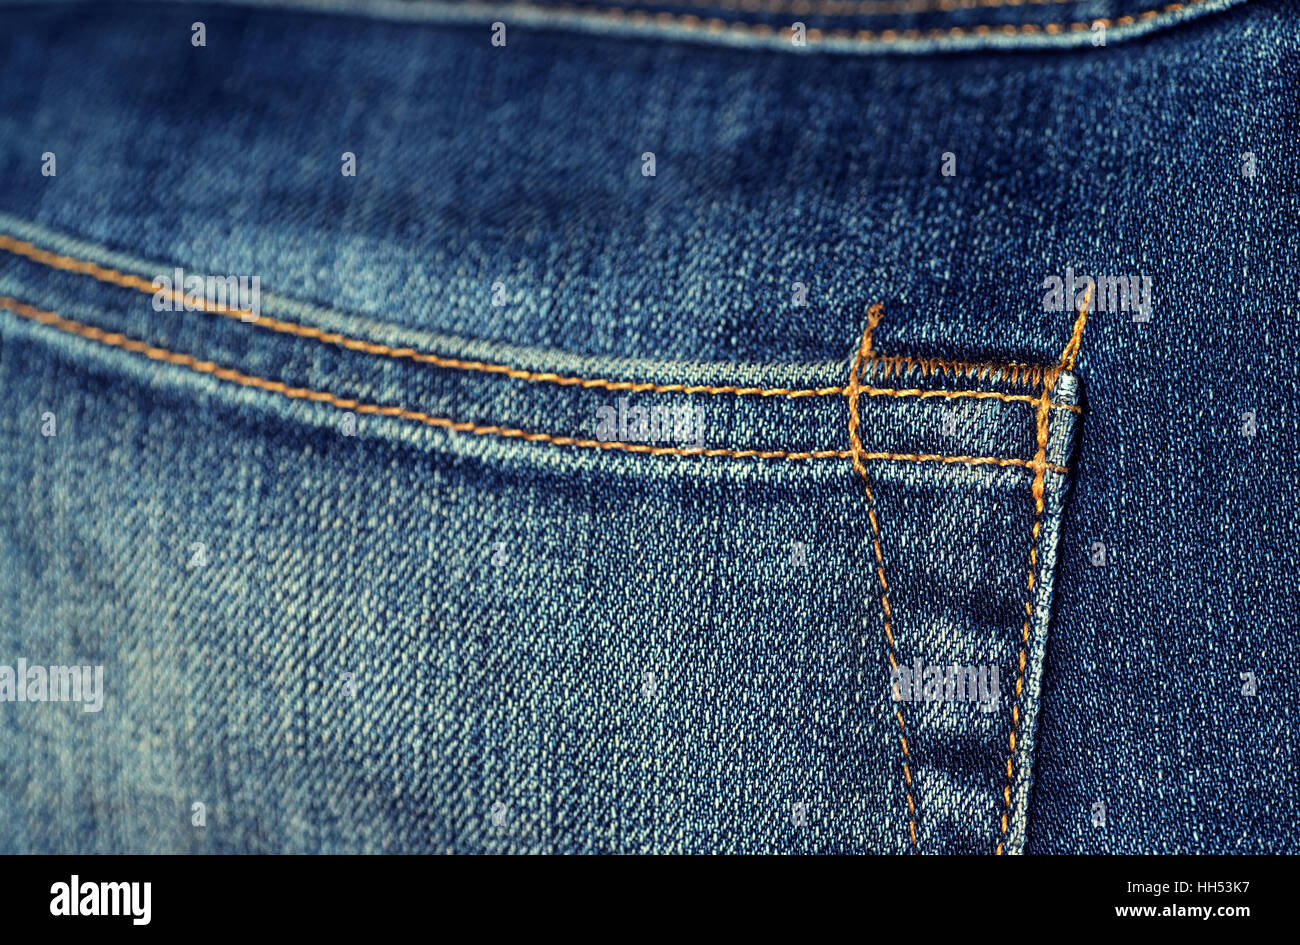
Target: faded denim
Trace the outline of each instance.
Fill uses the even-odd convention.
[[[1142,3],[1082,3],[851,19],[859,31],[921,30],[918,40],[822,40],[799,49],[752,29],[720,37],[568,11],[426,4],[350,7],[156,4],[0,5],[0,484],[0,659],[104,666],[105,708],[0,702],[0,849],[7,851],[347,852],[1294,852],[1295,844],[1295,496],[1288,486],[1295,393],[1295,9],[1270,1],[1194,4],[1142,20]],[[173,270],[260,278],[259,317],[155,309],[149,283]],[[1151,277],[1150,321],[1119,311],[1044,308],[1044,278],[1067,271]],[[702,407],[704,445],[600,440],[600,409]],[[894,699],[892,666],[998,668],[997,702]],[[1037,29],[1057,17],[1114,19],[1105,47]],[[491,46],[491,23],[503,19],[509,43]],[[206,22],[207,46],[190,45],[194,20]]]

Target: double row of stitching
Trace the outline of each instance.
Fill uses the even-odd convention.
[[[534,371],[497,363],[448,357],[407,347],[392,346],[285,320],[268,317],[247,310],[211,304],[201,297],[187,297],[179,290],[161,290],[147,278],[48,250],[0,233],[0,250],[58,270],[86,275],[101,282],[154,295],[162,292],[178,303],[188,303],[205,312],[227,316],[274,332],[305,338],[371,355],[420,363],[446,369],[494,374],[524,381],[614,391],[797,398],[847,395],[846,387],[799,388],[640,382],[581,377]],[[1037,397],[989,391],[945,391],[858,386],[860,394],[899,398],[987,399],[1008,402],[1037,403]],[[971,364],[930,360],[923,363],[933,370],[945,370],[985,378],[998,372],[1015,381],[1020,365]],[[884,308],[878,304],[869,310],[869,334],[878,322]],[[868,359],[883,365],[897,360],[868,354]],[[1052,404],[1053,409],[1079,410],[1074,404]]]
[[[1000,830],[995,853],[1002,856],[1013,810],[1012,792],[1014,788],[1016,751],[1021,719],[1020,703],[1025,681],[1034,611],[1034,603],[1039,557],[1039,540],[1045,506],[1045,473],[1049,465],[1046,461],[1050,415],[1047,407],[1052,389],[1062,372],[1073,370],[1080,348],[1091,299],[1091,287],[1085,295],[1070,338],[1057,365],[1044,376],[1039,408],[1035,411],[1035,429],[1037,449],[1033,463],[1034,475],[1031,488],[1034,504],[1034,517],[1030,537],[1029,563],[1023,621],[1017,664],[1017,676],[1012,703],[1005,772],[1006,778],[1002,791],[1003,809],[999,822]]]
[[[806,29],[803,35],[809,44],[832,41],[864,46],[885,45],[907,42],[974,37],[1031,35],[1040,34],[1053,36],[1090,31],[1098,26],[1107,28],[1128,26],[1201,5],[1211,0],[1185,0],[1146,10],[1135,14],[1070,22],[994,24],[925,29]],[[685,31],[716,35],[727,34],[766,38],[778,37],[789,40],[794,34],[791,26],[779,27],[764,23],[629,8],[517,3],[513,6],[591,19],[645,26],[671,27]]]
[[[292,399],[318,402],[346,411],[404,419],[455,432],[495,436],[556,445],[655,455],[800,460],[845,459],[857,455],[858,459],[1031,468],[1032,461],[1013,458],[954,456],[927,454],[838,450],[795,451],[779,449],[681,448],[596,440],[528,431],[518,428],[461,421],[395,405],[373,404],[306,387],[292,386],[153,345],[117,332],[110,332],[7,297],[0,297],[0,307],[31,321],[95,342],[146,356],[150,359],[186,368],[224,381],[273,393]],[[1063,467],[1051,466],[1052,471],[1065,474],[1069,471]]]
[[[1025,611],[1011,719],[997,854],[1002,854],[1013,808],[1016,749],[1037,579],[1038,545],[1044,509],[1045,473],[1067,474],[1066,468],[1046,461],[1050,409],[1074,406],[1052,403],[1051,392],[1062,371],[1072,370],[1079,351],[1088,308],[1087,297],[1059,364],[1043,372],[1041,392],[1037,398],[982,392],[888,391],[893,396],[945,396],[961,393],[1034,403],[1037,449],[1034,460],[865,451],[860,440],[858,396],[868,391],[860,383],[864,363],[885,360],[872,352],[872,337],[884,309],[873,305],[846,387],[817,389],[804,396],[842,394],[848,396],[850,449],[805,451],[716,448],[661,447],[550,434],[494,424],[477,424],[395,405],[374,404],[324,391],[267,379],[93,326],[7,297],[0,297],[0,307],[28,320],[105,346],[117,348],[234,384],[355,413],[402,419],[454,432],[580,448],[661,455],[789,460],[850,459],[867,493],[890,666],[898,666],[874,494],[863,463],[876,460],[1022,467],[1032,469],[1035,512],[1031,535]],[[154,293],[154,286],[142,278],[50,252],[6,236],[0,236],[0,248],[61,269],[85,273],[101,280]],[[281,330],[382,355],[436,358],[410,349],[390,348],[287,322],[274,322]],[[912,850],[919,853],[916,805],[912,794],[911,753],[902,711],[897,711]],[[687,385],[633,385],[613,389],[661,389],[679,392],[737,393],[762,389],[693,388]],[[529,379],[602,386],[631,383],[519,373]],[[489,369],[491,373],[510,374],[515,370],[479,362],[455,362],[466,370]],[[237,310],[220,310],[221,314],[242,317],[253,314]]]
[[[1073,369],[1080,347],[1090,299],[1090,292],[1085,298],[1071,335],[1058,364],[1035,374],[1042,386],[1037,397],[1025,398],[1035,405],[1034,416],[1037,450],[1030,467],[1034,470],[1031,491],[1036,505],[1031,534],[1024,623],[1021,636],[1015,692],[1012,707],[1000,829],[995,853],[1002,855],[1013,809],[1012,794],[1015,777],[1014,761],[1021,718],[1020,699],[1023,691],[1032,623],[1034,591],[1037,582],[1038,546],[1045,504],[1045,474],[1055,466],[1047,462],[1048,430],[1052,407],[1051,392],[1062,373]],[[873,359],[880,360],[873,350],[874,333],[882,316],[882,306],[872,306],[856,358],[853,362],[847,389],[849,398],[849,434],[853,465],[863,484],[868,500],[867,512],[872,531],[889,666],[896,673],[898,669],[897,644],[892,630],[893,614],[889,602],[875,496],[867,470],[860,460],[862,447],[858,431],[860,423],[858,404],[859,382],[862,366]],[[895,712],[903,758],[902,764],[912,853],[920,853],[917,831],[917,807],[913,796],[912,753],[901,705],[895,705]]]

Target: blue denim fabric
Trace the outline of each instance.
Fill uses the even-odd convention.
[[[0,660],[105,666],[105,709],[0,701],[0,849],[45,851],[924,852],[1295,851],[1294,521],[1295,297],[1295,10],[1266,2],[1190,4],[1143,18],[1143,3],[1085,3],[849,16],[860,36],[793,45],[777,32],[785,13],[721,9],[749,29],[712,32],[650,17],[453,4],[293,7],[157,4],[0,6],[0,477]],[[1044,309],[1044,278],[1067,270],[1151,276],[1151,321],[1094,310],[1074,361],[1075,311]],[[155,309],[148,284],[173,271],[260,277],[260,318]],[[600,443],[601,409],[699,407],[703,443]],[[995,711],[964,700],[896,700],[897,666],[998,668]],[[1109,18],[1105,47],[1047,27]],[[869,356],[859,346],[878,302]]]

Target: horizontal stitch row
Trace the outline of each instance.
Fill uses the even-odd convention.
[[[1007,364],[966,362],[954,362],[939,358],[918,358],[902,355],[881,356],[876,354],[869,361],[874,377],[877,373],[885,380],[892,375],[901,377],[908,371],[917,370],[925,377],[936,375],[973,378],[983,381],[990,381],[999,374],[1005,382],[1013,385],[1036,384],[1041,382],[1045,370],[1042,366],[1013,362]],[[1031,402],[1037,402],[1037,396],[1020,395]]]
[[[881,302],[869,306],[860,362],[871,365],[873,377],[879,372],[886,379],[892,374],[901,378],[906,371],[918,370],[924,378],[934,374],[971,377],[981,380],[991,380],[997,374],[1008,384],[1038,386],[1044,378],[1045,367],[1018,362],[1007,363],[950,361],[942,358],[917,358],[904,355],[881,355],[874,350],[874,332],[883,318],[885,308]],[[1014,395],[1002,395],[1008,398],[1023,399],[1036,405],[1040,402],[1038,396]]]
[[[752,13],[790,13],[798,15],[811,14],[834,16],[860,15],[865,16],[936,12],[950,12],[986,8],[1018,7],[1029,5],[1050,5],[1081,2],[1081,0],[639,0],[648,6],[670,6],[700,9],[719,9]]]
[[[858,393],[873,396],[932,398],[961,399],[959,398],[992,399],[1007,402],[1022,402],[1034,405],[1039,404],[1040,398],[1030,395],[1015,395],[986,391],[952,391],[858,387]],[[1077,405],[1052,401],[1047,404],[1052,409],[1062,409],[1081,414],[1081,408]],[[847,389],[842,391],[847,395],[851,394]]]
[[[968,36],[1058,34],[1087,31],[1098,25],[1105,27],[1125,26],[1203,4],[1209,0],[1188,0],[1171,3],[1136,14],[1064,23],[1034,23],[964,26],[928,29],[880,30],[807,28],[803,34],[809,44],[827,41],[849,41],[863,46],[888,44],[926,39],[958,38]],[[575,15],[641,25],[657,25],[717,35],[727,33],[763,38],[777,36],[788,39],[793,36],[792,26],[776,27],[764,23],[725,20],[721,18],[613,7],[591,7],[519,3],[515,6],[563,14]]]
[[[613,441],[602,441],[526,431],[518,428],[459,421],[397,406],[370,404],[310,388],[290,386],[152,345],[116,332],[109,332],[32,306],[8,297],[0,297],[0,306],[26,319],[105,345],[144,355],[150,359],[179,366],[226,381],[275,393],[289,398],[323,403],[341,409],[359,413],[401,418],[452,431],[520,439],[525,441],[654,455],[666,455],[794,460],[852,458],[852,450],[828,450],[806,451],[657,447]],[[858,454],[860,459],[1032,467],[1032,460],[875,452]],[[1051,471],[1067,474],[1069,470],[1049,464]]]
[[[310,339],[373,355],[427,364],[447,369],[496,374],[527,381],[616,391],[798,398],[818,396],[842,396],[848,391],[842,386],[803,389],[707,385],[675,383],[663,384],[576,377],[549,372],[538,372],[495,363],[446,357],[406,347],[395,347],[225,306],[211,305],[201,296],[188,300],[205,312],[227,316],[277,332]],[[0,234],[0,249],[56,269],[90,276],[99,281],[152,294],[161,291],[144,277],[103,266],[90,261],[48,251],[28,242]],[[871,396],[967,398],[1036,402],[1035,397],[980,391],[923,391],[918,389],[864,388],[860,391]],[[982,369],[1014,372],[1021,365],[980,365]],[[186,301],[185,293],[170,289],[165,293],[178,302]],[[1079,411],[1074,405],[1052,404],[1058,408]],[[882,363],[893,359],[876,358]]]

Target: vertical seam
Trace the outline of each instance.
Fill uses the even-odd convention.
[[[1036,412],[1037,450],[1033,464],[1035,472],[1032,484],[1032,492],[1035,504],[1035,515],[1031,533],[1026,599],[1024,604],[1025,614],[1018,658],[1017,678],[1012,702],[1011,725],[1008,741],[1008,755],[1006,765],[1006,782],[1003,789],[1005,808],[1001,817],[1001,832],[996,850],[997,855],[1002,855],[1012,808],[1011,792],[1014,780],[1014,760],[1020,715],[1020,698],[1023,688],[1032,619],[1038,555],[1038,544],[1044,507],[1044,490],[1048,425],[1048,392],[1056,377],[1044,377],[1042,394]]]
[[[883,556],[874,496],[862,457],[864,452],[858,431],[860,420],[858,401],[860,391],[859,373],[862,362],[870,353],[872,327],[879,316],[878,310],[873,309],[874,319],[869,321],[851,370],[847,391],[849,403],[849,430],[852,464],[862,480],[868,500],[868,515],[872,529],[876,572],[879,581],[888,659],[892,670],[898,671],[897,650],[891,627],[892,613],[888,599],[888,585],[883,567]],[[919,853],[916,823],[917,809],[912,793],[912,777],[910,769],[910,753],[905,722],[901,710],[901,704],[895,704],[895,713],[903,755],[903,769],[912,853]]]
[[[1020,699],[1023,691],[1037,580],[1038,550],[1044,509],[1045,475],[1047,469],[1046,454],[1048,442],[1051,394],[1061,373],[1072,370],[1078,355],[1090,303],[1092,290],[1091,285],[1085,293],[1071,336],[1057,365],[1045,374],[1035,413],[1037,450],[1032,465],[1035,472],[1032,483],[1035,511],[1031,535],[1026,597],[1024,605],[1025,613],[1018,658],[1017,678],[1013,697],[1006,767],[1006,781],[1003,787],[1004,808],[1000,820],[1000,830],[995,855],[1003,855],[1011,815],[1013,811],[1012,794],[1015,778],[1015,757],[1020,719]]]

